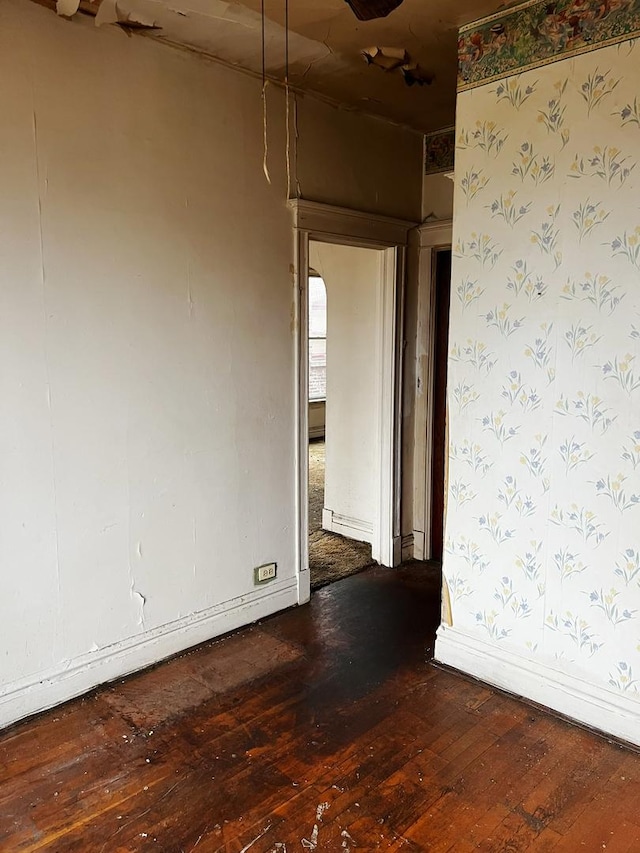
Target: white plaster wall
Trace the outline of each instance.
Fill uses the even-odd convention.
[[[325,508],[338,516],[354,520],[372,529],[376,521],[376,452],[377,430],[376,374],[378,353],[377,328],[380,299],[383,252],[377,250],[312,242],[310,246],[310,264],[323,277],[327,290],[327,367]]]
[[[453,180],[445,174],[441,173],[423,175],[422,220],[450,220],[453,216],[454,186]]]
[[[262,108],[258,80],[106,26],[98,31],[90,20],[63,21],[44,8],[15,0],[0,5],[0,393],[3,403],[0,424],[0,725],[297,600],[294,555],[295,534],[293,449],[295,440],[293,291],[290,274],[293,241],[285,194],[282,96],[272,89],[269,131],[271,187],[262,174]],[[314,104],[298,141],[298,162],[311,176],[316,141],[308,148],[305,139],[327,115],[335,147],[315,181],[327,200],[363,207],[371,200],[357,180],[344,195],[344,176],[361,172],[349,116],[340,132],[342,113]],[[412,163],[413,135],[385,128],[407,151],[403,161],[388,160],[396,182],[382,208],[410,217],[415,199],[399,210],[404,190],[420,180],[419,136]],[[253,589],[252,567],[272,559],[279,564],[278,581],[266,591]]]

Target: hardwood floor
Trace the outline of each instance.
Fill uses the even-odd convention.
[[[435,569],[413,564],[396,572],[374,568],[315,593],[310,605],[283,614],[11,728],[0,735],[0,850],[16,851],[212,853],[292,853],[296,851],[487,851],[491,853],[562,851],[640,851],[640,756],[483,686],[426,663],[438,618],[438,577]]]

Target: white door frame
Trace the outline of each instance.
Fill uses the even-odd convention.
[[[308,550],[308,442],[308,256],[309,240],[383,250],[383,278],[378,347],[380,359],[376,397],[378,401],[377,428],[379,455],[377,491],[378,516],[372,548],[373,558],[385,566],[396,566],[401,559],[400,511],[401,443],[401,422],[402,336],[406,250],[409,230],[416,227],[416,223],[300,199],[289,201],[292,210],[295,240],[294,261],[297,368],[296,385],[297,389],[296,506],[297,533],[296,552],[299,604],[310,599],[310,584]]]
[[[420,250],[419,261],[418,306],[416,357],[416,385],[415,408],[413,515],[414,519],[413,541],[414,545],[414,558],[420,560],[431,559],[431,527],[432,487],[431,476],[433,453],[433,393],[435,378],[435,254],[440,249],[449,249],[452,245],[452,220],[444,220],[421,225],[418,229]]]

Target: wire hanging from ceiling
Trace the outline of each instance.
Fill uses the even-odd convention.
[[[271,180],[268,168],[268,144],[267,121],[267,105],[266,90],[267,86],[266,63],[265,6],[265,0],[261,0],[261,49],[262,71],[262,95],[263,117],[263,170],[268,183],[271,184]]]
[[[291,174],[290,151],[290,97],[289,74],[289,0],[285,0],[285,108],[286,112],[285,119],[286,147],[287,194],[287,199],[291,198]]]

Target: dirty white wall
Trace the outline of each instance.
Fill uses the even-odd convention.
[[[430,221],[435,220],[451,220],[453,216],[454,184],[452,179],[442,172],[433,174],[424,174],[423,179],[422,219]]]
[[[256,79],[109,27],[98,29],[80,15],[70,23],[22,0],[7,0],[0,7],[0,387],[3,403],[0,424],[0,683],[0,725],[70,697],[95,685],[296,601],[293,446],[295,442],[293,293],[290,272],[293,242],[285,195],[282,96],[272,89],[269,131],[271,187],[262,173],[262,119],[260,85]],[[414,216],[420,172],[420,137],[304,99],[299,106],[300,190],[326,201]],[[253,588],[252,567],[271,560],[278,562],[278,580],[265,588]],[[373,152],[363,158],[355,142],[373,134]],[[383,163],[394,177],[372,190]],[[332,140],[331,152],[317,149],[323,134]]]
[[[640,254],[640,146],[637,90],[640,39],[595,50],[459,93],[448,397],[449,425],[449,486],[444,569],[447,607],[435,650],[438,659],[633,742],[640,743],[640,550],[639,546],[640,488],[639,376]]]
[[[381,280],[383,251],[311,241],[309,253],[310,265],[323,277],[327,290],[327,377],[325,490],[323,526],[354,538],[371,541],[376,519],[376,483],[378,416],[378,400],[376,386],[379,312],[381,308]]]

